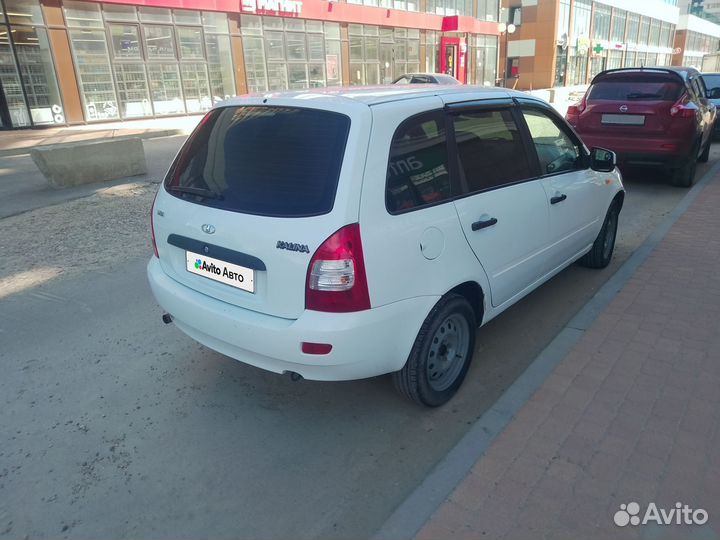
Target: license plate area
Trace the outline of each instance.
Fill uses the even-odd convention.
[[[255,270],[234,264],[218,259],[195,253],[190,251],[186,251],[186,271],[226,285],[243,290],[254,294],[255,290],[254,276]]]
[[[610,124],[629,125],[640,126],[644,125],[645,121],[645,115],[611,114],[603,114],[601,120],[602,124]]]

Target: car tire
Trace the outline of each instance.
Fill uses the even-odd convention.
[[[708,161],[709,157],[710,149],[712,141],[712,137],[708,137],[708,140],[706,145],[703,151],[698,158],[698,162],[702,163],[706,163]]]
[[[437,407],[447,402],[456,392],[462,383],[470,366],[474,350],[476,326],[475,312],[466,298],[456,294],[450,294],[443,297],[433,308],[423,323],[404,367],[392,375],[394,385],[399,392],[416,403],[430,407]]]
[[[694,181],[697,165],[697,160],[698,146],[695,145],[690,155],[682,166],[674,170],[671,179],[671,185],[678,187],[684,187],[688,188],[692,186]]]
[[[619,206],[617,202],[613,201],[608,210],[602,227],[589,252],[582,257],[578,262],[582,265],[591,268],[601,269],[607,267],[612,258],[616,239],[619,214]]]

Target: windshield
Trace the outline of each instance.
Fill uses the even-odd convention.
[[[306,108],[245,106],[217,108],[208,114],[187,141],[167,175],[165,182],[165,189],[173,195],[200,204],[245,213],[270,216],[297,217],[325,214],[332,209],[351,119],[342,114]]]

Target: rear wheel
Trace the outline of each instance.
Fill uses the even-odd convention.
[[[671,184],[678,187],[691,187],[694,181],[697,165],[698,144],[694,145],[689,157],[688,157],[683,165],[675,170],[671,179]]]
[[[452,294],[442,298],[434,307],[424,322],[416,339],[405,366],[399,371],[392,374],[394,384],[398,391],[414,402],[431,407],[437,407],[447,402],[456,392],[462,383],[469,368],[474,349],[476,324],[473,308],[465,298],[459,295]]]
[[[612,257],[616,238],[619,214],[619,206],[617,202],[613,202],[607,212],[606,217],[601,230],[596,239],[590,251],[579,260],[580,264],[587,267],[600,269],[607,267]]]
[[[712,142],[712,138],[710,135],[703,151],[699,157],[698,158],[698,162],[702,163],[706,163],[708,161],[709,157],[710,147]]]

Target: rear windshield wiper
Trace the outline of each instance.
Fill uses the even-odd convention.
[[[659,98],[663,97],[659,94],[655,93],[630,93],[626,95],[627,100],[628,99],[644,99]]]
[[[166,189],[171,192],[188,194],[197,196],[202,198],[220,200],[224,199],[222,195],[210,190],[202,188],[179,186],[168,186]]]

